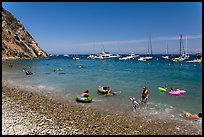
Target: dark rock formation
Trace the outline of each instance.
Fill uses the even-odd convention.
[[[20,21],[15,18],[11,13],[2,8],[2,59],[25,59],[40,58],[44,58],[48,56],[46,52],[41,49],[38,44],[26,30],[20,22]]]

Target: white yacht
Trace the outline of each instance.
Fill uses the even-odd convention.
[[[169,56],[167,55],[163,56],[162,55],[162,59],[169,59]]]
[[[140,55],[136,55],[132,52],[131,52],[126,56],[118,59],[120,60],[124,60],[133,59],[139,56]]]
[[[189,63],[202,63],[202,59],[193,59],[195,60],[187,61],[185,62]]]
[[[73,60],[79,60],[81,59],[77,57],[73,57]]]
[[[95,58],[102,59],[109,59],[121,57],[118,55],[114,55],[109,52],[102,51],[98,56],[95,56]]]
[[[196,58],[195,59],[190,61],[185,61],[188,63],[202,63],[202,55],[203,54],[200,53],[196,54]]]
[[[148,60],[152,59],[152,57],[150,56],[146,56],[144,57],[143,58],[143,59]]]
[[[162,59],[169,59],[168,53],[169,55],[168,50],[168,44],[166,50],[166,55],[164,55],[163,54]]]
[[[68,54],[64,54],[64,57],[69,57],[69,55]]]
[[[145,57],[141,57],[137,60],[140,61],[144,61],[142,62],[147,61]]]
[[[90,54],[87,58],[91,59],[95,59],[97,56],[94,54]]]

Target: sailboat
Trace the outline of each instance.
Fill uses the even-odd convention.
[[[86,58],[90,59],[94,59],[98,56],[95,54],[91,54]],[[95,42],[94,40],[93,49],[95,46]]]
[[[168,52],[168,45],[167,43],[166,55],[164,55],[163,54],[162,59],[169,59]]]
[[[175,62],[179,61],[183,61],[187,59],[188,59],[187,55],[185,51],[184,44],[183,46],[182,33],[180,36],[180,56],[175,58],[173,58],[171,59]],[[183,49],[183,54],[182,51],[182,47]]]
[[[137,60],[140,61],[144,61],[152,59],[152,47],[151,38],[151,34],[149,34],[149,38],[148,47],[148,55],[146,56],[141,57]],[[149,54],[149,52],[150,52],[150,53]],[[150,55],[151,55],[151,56],[150,57]]]
[[[189,54],[187,54],[187,35],[186,37],[186,51],[185,58],[188,59],[189,59],[190,55],[189,57]]]

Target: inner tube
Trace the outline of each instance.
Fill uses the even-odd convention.
[[[77,96],[76,99],[77,102],[86,103],[91,103],[92,101],[92,97],[91,96],[87,97]]]
[[[161,87],[158,87],[158,91],[161,92],[166,92],[167,90]]]
[[[185,94],[187,92],[184,90],[177,90],[181,93],[179,94]]]
[[[169,92],[170,95],[180,95],[180,92],[178,91],[172,91],[174,92]]]
[[[109,87],[98,87],[98,92],[103,94],[107,94],[109,91],[111,94],[112,89]],[[110,90],[105,90],[108,88],[110,88]]]

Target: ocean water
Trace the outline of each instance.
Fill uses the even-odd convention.
[[[147,105],[139,105],[137,111],[150,115],[159,116],[170,116],[175,119],[176,118],[182,120],[186,119],[180,114],[184,111],[192,113],[197,113],[202,112],[202,64],[197,64],[182,62],[174,62],[170,60],[165,60],[161,59],[161,55],[154,55],[152,60],[145,62],[139,62],[137,59],[124,61],[116,59],[101,60],[97,59],[93,60],[87,59],[87,55],[80,55],[80,60],[78,61],[72,60],[72,57],[67,57],[61,56],[55,57],[51,57],[47,59],[20,60],[12,61],[3,61],[2,65],[3,73],[2,79],[7,79],[18,85],[30,87],[34,87],[36,90],[39,89],[43,92],[52,92],[63,97],[71,102],[76,102],[75,97],[84,91],[88,89],[90,94],[93,98],[93,102],[87,105],[98,108],[113,111],[129,112],[132,113],[132,104],[129,97],[135,97],[139,103],[143,87],[146,86],[149,91],[149,97]],[[181,89],[186,90],[186,94],[175,96],[170,95],[168,93],[162,93],[158,92],[158,88],[167,84],[170,88],[176,89],[177,87]],[[114,92],[119,93],[114,96],[105,97],[97,92],[97,88],[99,85],[104,86],[110,86]],[[22,71],[24,68],[31,71],[35,74],[29,76]],[[8,67],[9,63],[11,63],[15,66],[11,68]],[[59,68],[64,68],[60,71],[53,71]],[[192,60],[195,56],[191,55]],[[133,115],[137,115],[136,111]],[[31,66],[31,68],[27,67]]]

